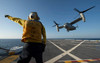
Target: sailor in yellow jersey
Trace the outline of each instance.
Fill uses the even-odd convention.
[[[29,63],[29,62],[32,56],[33,57],[34,57],[36,61],[36,63],[43,63],[43,59],[42,56],[45,49],[46,43],[46,32],[44,27],[42,23],[39,21],[40,19],[37,14],[37,12],[33,12],[29,14],[31,15],[28,16],[28,20],[24,20],[19,18],[12,17],[8,15],[5,15],[5,17],[19,24],[23,27],[23,31],[22,42],[24,42],[25,43],[22,51],[21,55],[20,55],[18,60],[17,63]],[[43,41],[42,39],[43,36]]]

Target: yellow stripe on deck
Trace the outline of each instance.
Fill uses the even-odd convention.
[[[65,61],[65,63],[72,63],[72,61]]]
[[[80,60],[76,61],[79,62],[84,62],[86,61]]]
[[[14,55],[10,56],[0,61],[0,63],[10,63],[17,59],[19,56],[20,55]]]
[[[87,60],[90,62],[91,61],[97,61],[95,60],[91,59]]]

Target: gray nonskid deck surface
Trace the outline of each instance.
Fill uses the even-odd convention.
[[[83,59],[95,59],[100,58],[100,42],[96,41],[85,41],[84,43],[73,51],[71,53]],[[100,61],[96,61],[94,62],[88,62],[91,63],[100,63]],[[98,45],[99,45],[99,46],[98,47]]]
[[[100,41],[90,41],[86,40],[88,41],[78,40],[68,40],[64,39],[66,40],[47,40],[46,50],[45,51],[43,55],[43,59],[44,63],[64,63],[64,61],[71,60],[69,61],[73,60],[75,60],[82,59],[80,60],[89,59],[93,59],[100,58]],[[91,62],[84,62],[87,63],[100,63],[100,61],[93,61]],[[29,62],[32,63],[36,63],[34,59],[32,58],[33,59]],[[16,61],[15,61],[11,63],[16,63]],[[76,63],[80,63],[78,62],[73,62]]]
[[[46,51],[44,53],[44,62],[45,62],[49,60],[54,58],[62,53],[64,53],[56,47],[52,44],[51,45],[50,41],[52,42],[63,49],[67,51],[69,50],[81,42],[82,42],[82,40],[48,40],[47,43]],[[99,49],[96,49],[99,47],[100,47],[100,46],[98,46],[96,45],[99,45],[100,42],[94,41],[86,41],[83,43],[75,49],[72,51],[70,53],[83,60],[86,59],[93,59],[100,58],[100,54],[98,53],[100,53]],[[71,60],[77,60],[67,54],[66,55],[62,57],[53,63],[64,63],[64,61]],[[100,61],[95,61],[93,62],[86,62],[89,63],[100,63]],[[76,61],[75,63],[77,63]]]

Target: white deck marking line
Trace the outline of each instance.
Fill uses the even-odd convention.
[[[59,49],[64,52],[65,52],[67,51],[63,49],[54,43],[49,40],[50,44],[51,43]]]
[[[67,54],[74,58],[74,59],[81,60],[83,59],[81,59],[76,56],[71,54],[70,52],[74,50],[84,42],[86,41],[84,41],[80,42],[80,43],[67,51],[63,49],[51,41],[49,39],[49,43],[50,42],[60,50],[64,52],[64,53],[61,54],[45,62],[46,63],[54,63],[55,62]],[[83,63],[89,63],[87,62],[80,62]]]
[[[69,50],[67,51],[69,52],[73,51],[75,49],[80,46],[84,41],[85,43],[85,40],[81,42],[80,43]]]

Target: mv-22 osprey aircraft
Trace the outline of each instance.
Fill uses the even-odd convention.
[[[69,32],[69,31],[76,30],[77,27],[73,26],[73,24],[74,24],[82,20],[83,20],[84,23],[85,21],[85,17],[83,13],[95,7],[95,6],[92,7],[87,9],[83,11],[79,11],[78,9],[74,8],[74,10],[78,12],[80,15],[80,17],[70,23],[66,23],[62,26],[58,26],[60,25],[54,21],[55,25],[53,27],[57,26],[56,27],[58,32],[59,32],[59,29],[64,28]]]

